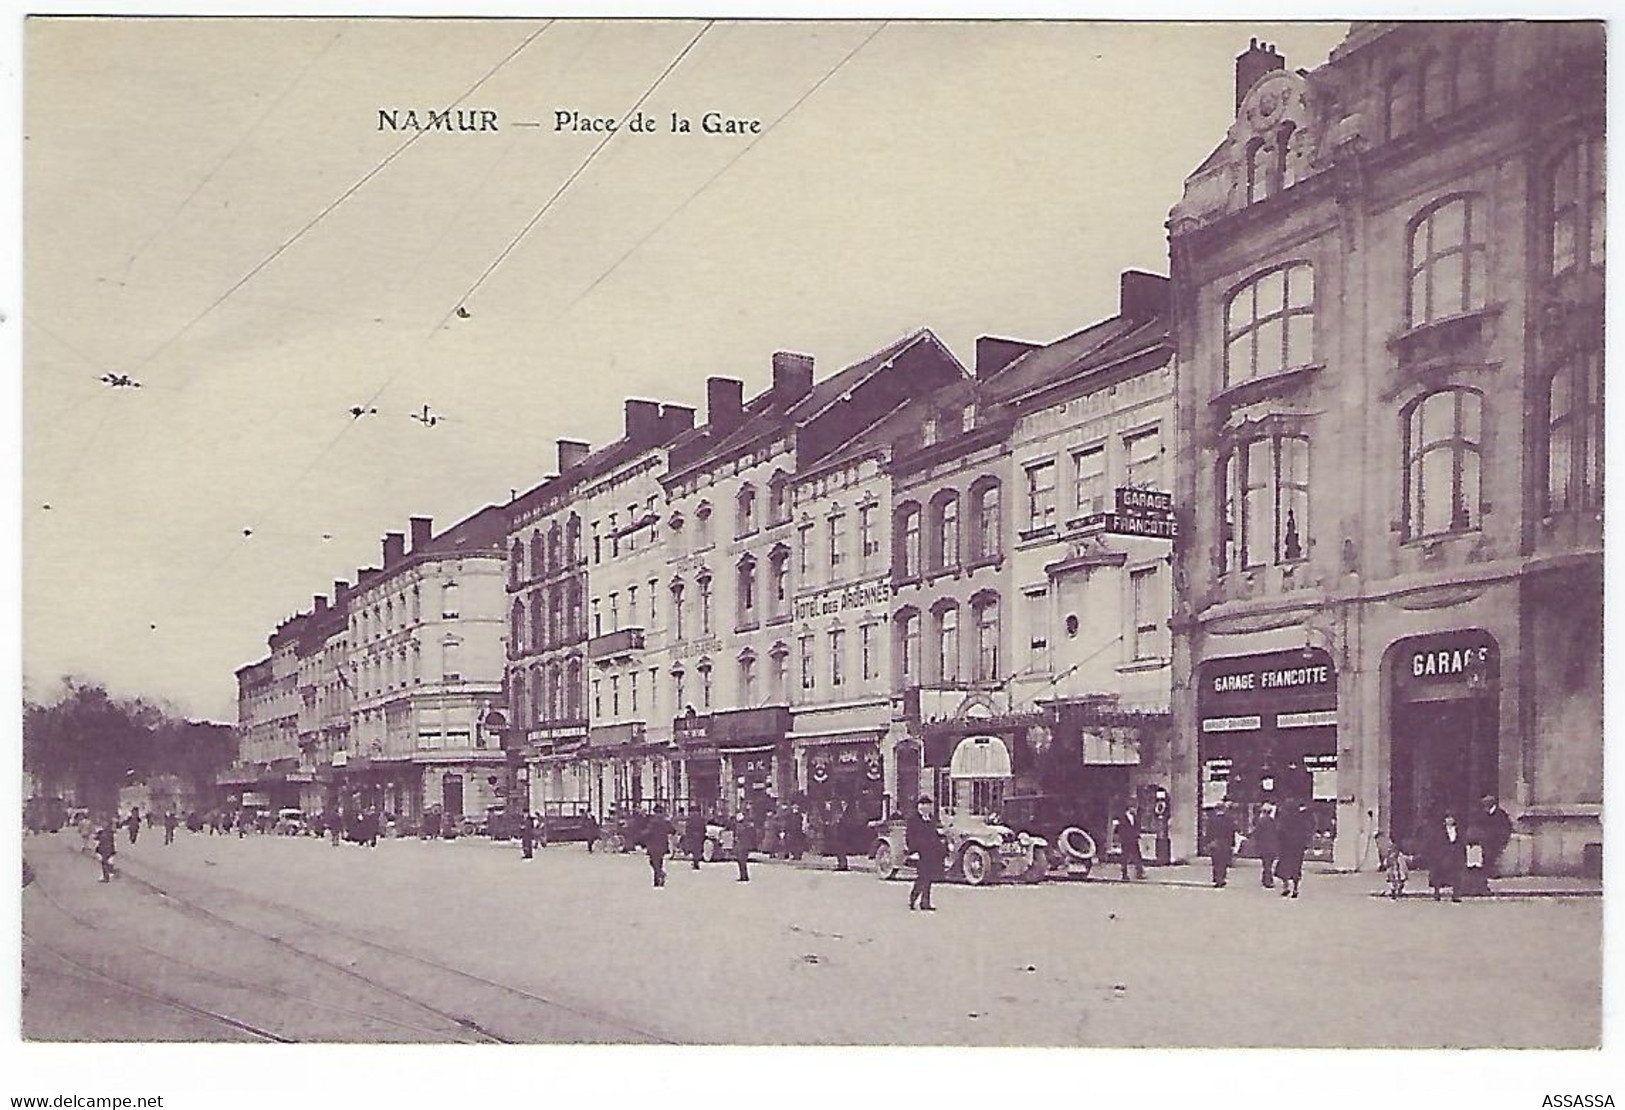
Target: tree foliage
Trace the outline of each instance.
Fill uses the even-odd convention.
[[[120,787],[161,775],[178,776],[200,791],[212,790],[215,774],[233,760],[235,746],[228,727],[183,719],[166,707],[140,698],[114,698],[101,685],[71,676],[63,679],[61,692],[52,703],[25,700],[23,718],[23,767],[38,780],[40,793],[56,795],[72,789],[80,804],[103,810],[116,807]]]

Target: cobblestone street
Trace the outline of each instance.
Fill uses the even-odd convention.
[[[120,879],[105,886],[68,834],[29,838],[24,849],[39,878],[24,891],[24,1036],[34,1040],[218,1039],[1144,1046],[1592,1046],[1600,1040],[1601,898],[1512,895],[1455,904],[1375,898],[1376,875],[1309,875],[1297,902],[1259,888],[1250,865],[1223,891],[1195,883],[1195,869],[1153,870],[1144,885],[1097,881],[939,891],[935,915],[907,911],[907,884],[784,864],[754,865],[750,884],[737,883],[732,865],[673,866],[669,886],[655,891],[642,857],[588,855],[580,845],[551,846],[527,864],[513,843],[386,840],[373,850],[308,838],[185,835],[168,848],[153,835],[119,847]]]

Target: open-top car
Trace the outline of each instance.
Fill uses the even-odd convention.
[[[1003,880],[1038,882],[1045,878],[1051,867],[1048,844],[1043,838],[1017,831],[986,816],[964,814],[950,816],[942,826],[947,842],[944,878],[979,886]],[[873,857],[876,875],[883,880],[894,878],[915,865],[915,857],[906,850],[906,823],[900,819],[879,826]]]
[[[1050,873],[1087,878],[1100,854],[1101,839],[1106,833],[1104,808],[1090,806],[1089,802],[1060,795],[1031,794],[1009,796],[1003,800],[994,819],[1018,833],[1025,833],[1046,843]]]

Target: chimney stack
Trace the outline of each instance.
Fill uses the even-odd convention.
[[[349,590],[349,583],[343,580],[335,580],[333,583],[333,597],[335,606],[339,605],[343,603]]]
[[[586,441],[561,439],[557,441],[558,469],[562,474],[586,458],[590,451],[590,444]]]
[[[1255,84],[1266,74],[1285,69],[1285,58],[1275,51],[1274,44],[1260,43],[1258,39],[1252,38],[1247,51],[1237,56],[1235,66],[1235,105],[1238,115],[1242,103]]]
[[[386,534],[383,539],[383,568],[387,570],[391,568],[404,557],[405,534],[392,532]]]
[[[743,421],[743,382],[737,379],[713,376],[707,378],[707,425],[715,431],[726,432],[738,426]]]
[[[814,375],[814,356],[779,350],[772,355],[772,389],[776,404],[782,409],[787,408],[804,398],[811,391]]]
[[[976,340],[974,373],[977,380],[985,381],[995,376],[1024,354],[1038,348],[1038,344],[992,336],[982,336]]]
[[[693,430],[695,418],[695,408],[688,406],[668,404],[662,406],[660,416],[660,438],[662,442],[669,442],[682,433]]]
[[[409,518],[411,551],[416,553],[428,545],[432,537],[432,518],[428,517],[415,516]]]
[[[647,445],[656,441],[660,425],[660,405],[652,401],[627,398],[624,403],[624,421],[625,437],[634,444]]]
[[[315,595],[313,599],[313,604],[312,611],[313,615],[320,615],[326,612],[328,605],[327,598],[322,595]]]
[[[1130,321],[1143,322],[1167,311],[1169,307],[1169,279],[1163,276],[1136,270],[1125,270],[1120,276],[1120,315]]]

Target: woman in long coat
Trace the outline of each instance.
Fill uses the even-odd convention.
[[[1428,855],[1429,880],[1435,902],[1441,899],[1441,889],[1448,886],[1451,890],[1451,901],[1460,902],[1459,887],[1466,864],[1466,851],[1467,839],[1465,830],[1461,829],[1454,814],[1447,812],[1431,834]]]
[[[1297,898],[1302,878],[1304,858],[1313,835],[1314,822],[1307,803],[1297,803],[1287,807],[1278,822],[1277,833],[1280,853],[1275,868],[1275,876],[1282,880],[1281,896]]]

